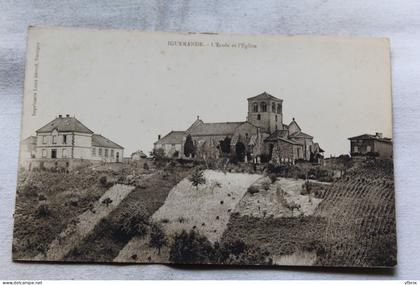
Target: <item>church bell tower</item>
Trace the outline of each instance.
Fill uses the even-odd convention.
[[[265,92],[264,92],[256,96],[248,98],[248,114],[247,121],[256,126],[260,128],[264,132],[271,134],[277,130],[283,130],[283,125],[282,100],[271,95]]]

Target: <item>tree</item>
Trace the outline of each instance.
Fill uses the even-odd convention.
[[[186,138],[186,140],[184,146],[184,153],[186,157],[194,156],[195,154],[195,149],[194,144],[192,138],[190,134],[188,134]]]
[[[161,160],[165,157],[165,153],[163,149],[161,148],[157,149],[155,149],[149,154],[151,155],[153,159],[157,160]]]
[[[173,243],[170,250],[170,254],[169,259],[171,262],[185,264],[210,263],[213,252],[213,248],[211,244],[207,238],[192,230],[188,234],[184,229],[181,233],[176,235]]]
[[[229,154],[231,150],[231,139],[229,137],[225,137],[225,139],[220,141],[219,143],[221,152],[225,154]]]
[[[152,224],[151,229],[149,245],[152,247],[156,248],[158,251],[158,255],[160,255],[161,249],[162,247],[166,245],[166,241],[165,234],[162,229],[162,227],[158,224]]]
[[[196,169],[193,173],[189,179],[189,180],[192,184],[198,191],[198,186],[206,183],[206,178],[205,180],[204,174],[202,170]]]

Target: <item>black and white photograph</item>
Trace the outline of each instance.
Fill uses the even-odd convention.
[[[147,32],[106,29],[29,27],[28,35],[12,251],[13,261],[100,263],[132,263],[222,265],[348,267],[395,267],[397,260],[392,123],[390,44],[387,38],[361,37],[294,36]]]

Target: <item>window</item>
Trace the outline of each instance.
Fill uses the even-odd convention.
[[[94,146],[92,149],[92,155],[95,156],[96,156],[96,149]]]
[[[47,143],[47,136],[42,136],[42,143],[45,144]]]
[[[57,157],[57,150],[56,149],[52,149],[51,152],[51,158],[56,159]]]
[[[358,150],[358,146],[354,146],[354,153],[356,153],[360,150]]]
[[[258,104],[257,103],[253,103],[253,112],[258,112]]]
[[[67,135],[63,135],[63,144],[67,144]]]
[[[102,148],[99,148],[98,151],[98,155],[101,156],[102,156]]]
[[[52,137],[52,144],[56,144],[57,142],[57,137],[58,136],[54,135]]]
[[[277,113],[280,114],[282,113],[282,108],[281,104],[277,104]]]
[[[257,116],[257,120],[261,120],[261,115],[259,113]]]
[[[42,158],[46,158],[47,157],[47,153],[46,149],[42,149]]]
[[[275,103],[272,103],[272,112],[276,112],[276,107]]]
[[[105,149],[105,157],[108,157],[108,149]]]
[[[111,149],[111,156],[113,159],[114,155],[114,151],[115,150]]]
[[[277,123],[278,119],[277,114],[275,117],[275,120]]]
[[[267,104],[265,102],[261,102],[261,112],[267,112]]]
[[[62,157],[65,158],[67,157],[67,150],[66,149],[62,149]]]

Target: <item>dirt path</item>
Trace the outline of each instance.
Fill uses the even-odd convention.
[[[62,261],[66,254],[80,243],[95,227],[104,217],[108,216],[111,212],[117,208],[120,203],[135,187],[121,184],[116,184],[104,193],[102,197],[98,201],[94,203],[93,208],[79,215],[74,223],[70,223],[65,230],[58,235],[50,244],[46,253],[37,255],[34,260]],[[113,201],[108,205],[101,202],[108,198]]]

